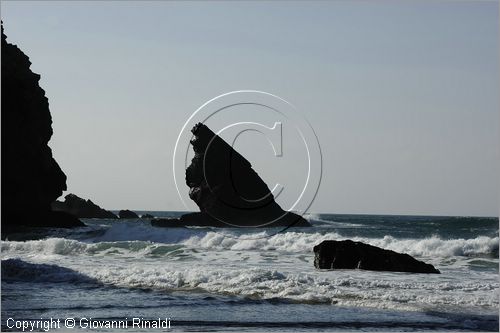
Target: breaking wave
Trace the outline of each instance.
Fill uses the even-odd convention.
[[[111,251],[123,252],[127,251],[145,255],[150,254],[167,254],[180,248],[201,249],[211,251],[229,250],[234,251],[276,251],[290,253],[311,253],[313,247],[325,240],[342,240],[347,238],[335,232],[317,233],[289,232],[274,234],[268,231],[259,231],[252,233],[238,234],[238,231],[230,231],[226,230],[217,232],[204,229],[172,228],[156,228],[142,224],[122,223],[111,226],[103,235],[83,241],[64,238],[52,238],[22,242],[10,241],[2,241],[2,252],[4,257],[10,253],[21,253],[39,255],[70,255],[89,254],[94,255],[105,254]],[[379,238],[353,237],[349,239],[366,243],[386,249],[422,257],[434,257],[498,255],[499,237],[478,236],[470,239],[444,239],[437,236],[415,239],[401,239],[390,236]]]
[[[111,263],[96,267],[96,265],[80,265],[68,268],[50,264],[35,264],[16,259],[2,260],[2,279],[9,281],[95,283],[127,288],[136,288],[166,291],[176,290],[197,292],[202,291],[224,295],[238,295],[249,299],[264,300],[274,300],[279,299],[291,302],[311,304],[333,304],[345,306],[359,306],[395,309],[418,310],[424,303],[445,306],[484,306],[493,307],[498,306],[497,292],[499,285],[497,281],[486,283],[476,282],[452,282],[440,281],[438,277],[430,277],[432,284],[412,279],[392,279],[376,278],[368,272],[361,273],[355,280],[346,272],[338,272],[334,275],[299,274],[264,268],[230,269],[207,265],[188,267],[181,269],[167,265],[139,265],[124,267]]]
[[[100,227],[100,232],[80,232],[73,235],[79,239],[56,237],[38,240],[1,242],[2,270],[2,281],[46,283],[88,283],[126,288],[152,289],[160,292],[181,291],[222,295],[235,295],[244,299],[273,300],[311,304],[332,304],[346,306],[417,310],[432,306],[440,309],[450,307],[497,309],[499,304],[498,293],[498,236],[476,235],[470,238],[457,238],[449,239],[435,235],[424,238],[400,238],[388,235],[381,237],[349,237],[349,239],[408,254],[439,265],[442,275],[424,277],[412,274],[341,270],[333,272],[315,270],[312,265],[313,257],[312,248],[324,240],[342,240],[347,238],[338,230],[314,227],[274,234],[272,230],[225,229],[216,231],[209,228],[155,228],[146,223],[120,222]]]

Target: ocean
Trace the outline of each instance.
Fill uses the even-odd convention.
[[[1,327],[3,331],[18,330],[23,321],[38,321],[37,331],[43,331],[47,320],[60,320],[60,330],[73,323],[76,329],[107,331],[105,324],[119,321],[134,331],[164,330],[169,331],[476,331],[499,331],[499,225],[498,218],[312,214],[305,216],[314,226],[310,228],[271,229],[241,228],[214,229],[208,228],[153,228],[147,220],[82,219],[88,227],[69,230],[49,230],[20,237],[14,236],[1,242]],[[314,246],[328,239],[336,240],[349,239],[408,254],[434,265],[442,274],[418,274],[353,270],[318,270],[314,268]],[[139,212],[161,217],[178,217],[181,212]],[[170,328],[151,328],[154,322],[168,322]],[[48,330],[57,329],[56,324]]]

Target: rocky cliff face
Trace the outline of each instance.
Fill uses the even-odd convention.
[[[249,161],[247,160],[204,124],[198,124],[191,130],[195,137],[191,142],[195,155],[186,171],[186,184],[190,187],[189,197],[199,206],[202,216],[190,214],[189,219],[185,216],[186,223],[193,225],[198,219],[209,220],[212,225],[227,226],[309,226],[308,222],[301,217],[290,212],[286,212],[274,201],[274,197],[267,185],[253,169]]]
[[[2,25],[1,40],[1,112],[2,130],[1,134],[2,174],[2,226],[4,231],[10,227],[22,225],[43,226],[71,226],[79,224],[76,219],[60,214],[51,214],[51,203],[59,197],[66,188],[66,177],[53,156],[48,143],[52,135],[52,121],[49,109],[49,104],[44,90],[39,86],[40,75],[31,71],[29,58],[16,46],[7,42]]]

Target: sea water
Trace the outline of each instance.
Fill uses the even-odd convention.
[[[282,229],[230,228],[223,229],[201,228],[153,228],[147,220],[135,219],[124,220],[84,219],[87,227],[68,230],[49,230],[39,234],[16,236],[1,242],[2,269],[1,298],[1,330],[20,330],[12,327],[16,323],[59,319],[62,330],[67,319],[73,320],[75,329],[90,330],[107,330],[104,326],[89,327],[81,324],[94,322],[96,326],[121,321],[134,330],[211,331],[216,330],[245,331],[339,331],[354,330],[377,331],[419,331],[423,330],[452,331],[498,331],[499,290],[498,267],[498,218],[358,215],[315,214],[306,216],[314,227]],[[349,239],[408,254],[435,266],[442,274],[419,274],[354,270],[316,270],[313,265],[314,255],[312,248],[324,240],[338,240]],[[132,327],[135,321],[148,325],[159,320],[169,321],[170,328]],[[141,212],[163,217],[179,217],[179,212]],[[45,331],[40,325],[36,330]]]

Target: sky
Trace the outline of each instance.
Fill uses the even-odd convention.
[[[107,209],[164,210],[185,210],[177,192],[172,174],[172,161],[176,140],[184,124],[195,110],[213,97],[236,90],[251,89],[272,93],[292,103],[315,131],[322,153],[322,178],[316,197],[309,210],[313,213],[460,215],[498,216],[500,183],[499,50],[498,1],[352,2],[193,2],[1,1],[1,15],[8,41],[17,45],[30,57],[32,70],[41,75],[40,84],[49,98],[54,134],[49,144],[56,159],[67,176],[68,192],[91,200]],[[268,184],[285,184],[285,191],[276,200],[283,206],[293,196],[307,166],[298,145],[284,141],[284,159],[269,158],[270,147],[264,136],[247,133],[238,138],[236,146]],[[227,119],[249,121],[256,116],[269,122],[272,117],[259,116],[259,111],[241,109]],[[181,178],[180,191],[185,195],[188,190]],[[226,120],[221,119],[212,126],[222,126]]]

